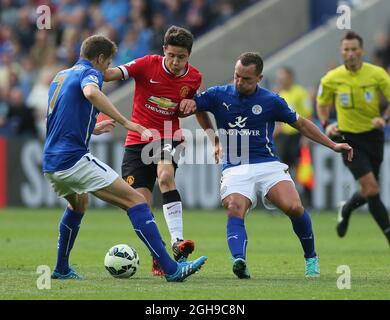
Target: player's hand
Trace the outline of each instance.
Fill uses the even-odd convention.
[[[193,114],[196,110],[196,104],[194,100],[190,99],[184,99],[180,102],[179,109],[179,113],[180,113],[184,115],[188,115]]]
[[[376,128],[379,129],[383,129],[386,125],[386,121],[381,117],[376,117],[371,120],[372,125]]]
[[[138,125],[139,127],[137,131],[138,132],[141,134],[141,140],[144,141],[148,141],[153,138],[153,134],[152,131],[146,128],[141,125]]]
[[[141,135],[141,139],[144,141],[149,141],[152,137],[153,139],[153,135],[152,131],[136,123],[130,121],[126,121],[126,123],[124,123],[124,127],[128,130],[132,131],[137,132]]]
[[[347,153],[347,157],[348,161],[352,161],[353,157],[353,149],[349,144],[345,143],[337,143],[333,148],[334,151],[336,152],[343,153]]]
[[[328,137],[332,137],[340,135],[340,134],[337,123],[333,123],[326,126],[325,132]]]
[[[98,135],[102,134],[103,133],[111,132],[115,126],[115,120],[109,119],[108,120],[104,120],[96,124],[95,128],[94,129],[93,134]]]

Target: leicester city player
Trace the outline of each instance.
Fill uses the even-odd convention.
[[[258,53],[244,53],[239,57],[234,69],[234,84],[213,87],[196,96],[194,100],[184,100],[179,107],[183,110],[191,110],[196,106],[198,112],[209,111],[215,116],[223,152],[223,170],[221,184],[221,199],[228,216],[227,227],[227,242],[233,258],[233,272],[240,278],[250,278],[246,260],[246,251],[248,240],[244,223],[245,216],[249,209],[256,206],[258,193],[266,208],[270,209],[274,206],[283,211],[291,220],[294,231],[302,244],[306,265],[305,273],[306,277],[318,277],[320,273],[318,258],[315,249],[311,220],[309,214],[302,205],[301,201],[288,171],[288,166],[280,162],[276,154],[272,136],[276,121],[288,123],[309,138],[337,152],[346,152],[350,161],[353,154],[352,148],[346,143],[337,144],[328,138],[310,121],[300,116],[278,95],[259,86],[258,82],[262,79],[263,61]],[[203,129],[211,129],[210,122],[207,116],[197,118]],[[217,142],[217,156],[221,155],[220,148]]]
[[[58,195],[69,202],[60,223],[59,230],[57,264],[52,275],[52,279],[82,279],[69,264],[69,257],[81,224],[87,205],[89,192],[102,199],[125,210],[139,238],[145,243],[152,255],[160,264],[164,271],[167,281],[182,281],[198,270],[205,261],[207,257],[201,257],[192,262],[177,262],[171,259],[165,248],[156,224],[144,197],[125,182],[108,166],[93,156],[89,151],[89,141],[92,133],[102,133],[110,130],[114,124],[113,119],[129,130],[138,132],[146,139],[151,138],[151,132],[138,124],[131,122],[121,115],[104,94],[100,91],[103,83],[103,73],[109,66],[116,51],[116,45],[105,36],[95,35],[84,40],[81,47],[80,59],[73,67],[59,72],[50,85],[49,93],[47,119],[47,137],[44,148],[43,161],[43,170],[45,175]],[[99,111],[103,112],[112,119],[95,126]]]

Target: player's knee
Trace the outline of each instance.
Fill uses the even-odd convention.
[[[165,170],[163,171],[161,171],[158,176],[158,181],[160,188],[163,187],[173,187],[174,185],[174,176],[171,171]]]
[[[293,217],[299,217],[303,214],[304,210],[304,208],[301,202],[299,201],[294,201],[286,206],[285,212],[288,216]]]
[[[238,201],[234,200],[229,200],[231,201],[225,201],[223,204],[224,208],[227,210],[227,215],[229,216],[233,216],[242,217],[245,213],[245,209],[244,205],[240,204]]]
[[[140,192],[136,191],[135,191],[131,194],[132,195],[128,197],[126,206],[128,207],[128,208],[138,204],[147,203],[146,199],[145,198]]]
[[[80,198],[75,204],[71,205],[69,204],[70,209],[71,209],[76,212],[83,213],[85,213],[87,209],[89,204],[89,200],[87,196]]]
[[[366,198],[372,197],[377,195],[380,192],[379,187],[377,184],[370,184],[362,187],[361,192],[362,196]]]
[[[84,197],[83,201],[81,203],[82,207],[82,211],[80,212],[85,212],[87,209],[89,205],[89,199],[88,197]]]
[[[368,198],[376,196],[378,193],[379,195],[379,188],[371,188],[369,189],[368,189],[364,191],[362,191],[362,195],[364,198]]]

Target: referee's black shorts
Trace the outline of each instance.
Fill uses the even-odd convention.
[[[182,141],[162,140],[158,140],[147,144],[139,144],[126,146],[122,164],[122,177],[128,184],[134,188],[148,188],[152,193],[157,176],[157,165],[160,160],[170,160],[174,166],[174,170],[176,171],[178,162],[180,158],[180,154],[185,145],[180,143]]]
[[[282,162],[288,165],[290,168],[298,166],[300,154],[300,147],[301,133],[287,134],[281,133],[283,134],[278,135],[275,141],[277,152]]]
[[[384,150],[384,134],[383,130],[375,129],[374,130],[362,133],[356,133],[340,132],[343,138],[342,142],[346,142],[352,147],[354,152],[353,159],[350,163],[347,159],[347,155],[343,152],[343,159],[344,163],[350,170],[356,180],[372,171],[377,180],[379,180],[379,176],[380,166],[383,160]]]

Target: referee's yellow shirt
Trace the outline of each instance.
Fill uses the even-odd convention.
[[[290,106],[301,116],[306,118],[311,117],[312,113],[312,107],[310,103],[309,96],[305,88],[301,86],[297,85],[293,85],[287,90],[283,90],[279,92],[280,96],[285,99],[289,106]],[[286,123],[282,123],[281,126],[282,133],[289,135],[298,133],[299,131],[294,128]]]
[[[372,130],[374,127],[371,123],[372,119],[380,116],[380,90],[389,103],[390,101],[390,77],[383,68],[367,63],[363,63],[361,68],[356,72],[351,72],[343,65],[330,71],[322,78],[317,97],[317,103],[321,105],[328,105],[335,104],[339,130],[354,133],[360,133]]]

